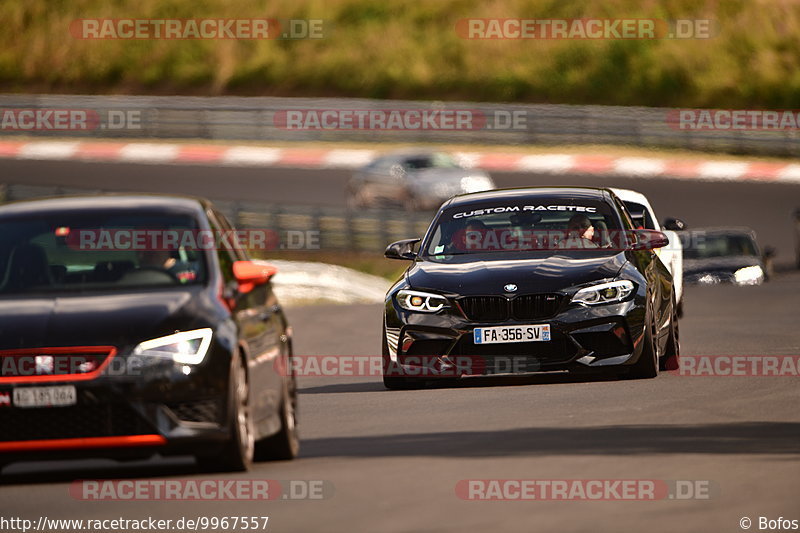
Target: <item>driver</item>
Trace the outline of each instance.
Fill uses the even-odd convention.
[[[470,220],[462,230],[456,231],[453,237],[452,248],[457,251],[473,250],[476,246],[481,247],[483,242],[483,238],[488,230],[488,228],[482,221],[476,220]]]
[[[598,246],[593,240],[595,229],[589,217],[582,213],[576,213],[569,219],[567,229],[567,237],[558,244],[558,249],[571,249],[598,248]]]
[[[174,267],[177,261],[169,250],[139,250],[137,253],[137,257],[139,268],[158,268],[168,271]]]
[[[159,270],[163,271],[181,283],[187,283],[194,280],[197,274],[192,265],[186,263],[178,260],[175,256],[175,252],[164,249],[155,249],[153,250],[139,250],[136,252],[138,263],[138,267],[137,271],[150,270]]]

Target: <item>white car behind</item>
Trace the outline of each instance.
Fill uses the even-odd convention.
[[[651,205],[646,196],[633,190],[612,188],[613,192],[623,201],[634,219],[643,229],[662,231],[669,238],[670,244],[666,247],[655,250],[661,260],[671,273],[674,280],[675,293],[679,316],[683,315],[683,250],[681,240],[675,230],[662,229]],[[686,226],[679,220],[675,220],[681,226]]]

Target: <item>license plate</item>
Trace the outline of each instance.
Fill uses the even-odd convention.
[[[488,344],[551,341],[550,324],[546,325],[527,325],[505,326],[478,328],[474,328],[474,344]]]
[[[68,406],[77,404],[77,399],[76,388],[72,385],[66,385],[64,386],[34,387],[15,388],[13,391],[13,402],[14,406],[22,408],[45,407]]]

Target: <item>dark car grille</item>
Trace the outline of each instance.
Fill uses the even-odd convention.
[[[78,404],[67,407],[39,408],[0,408],[0,442],[48,439],[57,439],[101,437],[152,434],[156,432],[134,409],[125,403],[99,401],[84,393],[79,393]]]
[[[505,297],[487,296],[477,296],[475,297],[465,297],[458,300],[458,302],[465,314],[470,320],[483,321],[494,321],[507,319],[509,311],[508,301]]]
[[[561,295],[555,294],[538,294],[534,295],[525,295],[512,299],[512,312],[514,317],[518,319],[532,319],[548,317],[556,314],[561,304]]]
[[[556,315],[562,303],[562,296],[558,294],[535,294],[533,295],[522,295],[510,299],[500,296],[471,296],[458,299],[458,303],[468,319],[475,321],[483,321],[488,322],[505,320],[512,318],[523,320],[544,318]]]
[[[220,401],[214,399],[192,402],[187,402],[167,405],[179,420],[189,422],[217,423],[219,421]]]
[[[2,370],[0,374],[0,381],[29,382],[48,380],[54,375],[61,376],[66,381],[72,379],[84,378],[88,375],[98,375],[105,364],[116,355],[116,349],[112,346],[90,346],[88,347],[68,347],[30,348],[0,351],[0,361],[2,361]]]

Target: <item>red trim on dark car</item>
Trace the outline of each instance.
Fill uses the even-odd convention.
[[[18,441],[0,442],[0,452],[11,452],[57,450],[96,448],[106,448],[152,446],[166,445],[167,441],[162,435],[133,435],[129,436],[97,437]]]
[[[90,372],[80,373],[54,374],[14,375],[7,376],[0,374],[0,384],[9,383],[26,383],[68,381],[81,381],[94,379],[99,376],[117,354],[116,348],[112,346],[77,346],[75,347],[58,347],[30,348],[0,351],[0,362],[5,357],[21,357],[35,355],[52,355],[56,356],[63,355],[94,355],[105,356],[103,362],[96,368]]]

